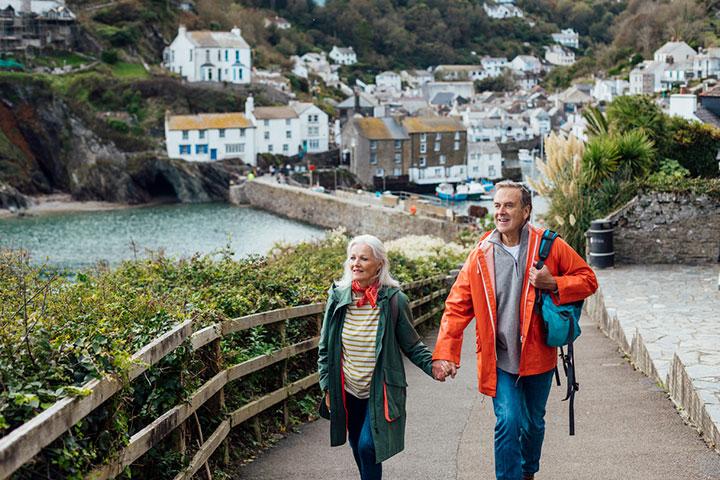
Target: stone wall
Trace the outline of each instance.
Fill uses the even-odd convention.
[[[619,264],[644,264],[675,263],[692,265],[714,263],[720,261],[720,201],[707,196],[696,196],[688,194],[666,193],[649,193],[639,195],[619,210],[607,217],[616,224],[614,235],[615,262]]]
[[[434,235],[451,241],[457,234],[461,226],[448,221],[413,215],[397,209],[368,204],[292,186],[277,184],[262,180],[255,180],[233,188],[245,190],[241,192],[235,192],[233,197],[246,199],[251,205],[285,217],[332,229],[339,227],[345,227],[350,235],[369,233],[377,236],[383,240],[388,240],[407,235]]]

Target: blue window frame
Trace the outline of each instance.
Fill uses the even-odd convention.
[[[206,144],[197,144],[196,147],[196,154],[207,154],[208,152],[208,145]]]
[[[191,152],[191,145],[185,145],[181,144],[180,146],[179,144],[179,152],[181,155],[184,154],[190,154]]]
[[[243,70],[244,69],[240,68],[238,70],[238,79],[240,79],[240,81],[243,77]]]
[[[225,50],[225,60],[227,63],[229,56],[229,51],[227,50]]]
[[[235,61],[238,62],[239,62],[239,50],[236,50],[235,53]]]

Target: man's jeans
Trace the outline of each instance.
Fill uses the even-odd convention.
[[[369,399],[358,399],[346,391],[346,403],[348,418],[348,437],[359,472],[361,480],[380,480],[382,477],[382,463],[376,463],[375,447],[371,431],[370,418],[368,411]]]
[[[496,479],[501,480],[520,480],[524,474],[533,474],[538,471],[545,428],[544,414],[553,376],[553,370],[542,374],[523,377],[498,369],[496,397],[492,400],[496,417],[495,436],[495,461]]]

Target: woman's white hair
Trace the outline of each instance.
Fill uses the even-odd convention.
[[[351,249],[355,246],[361,244],[367,245],[372,250],[374,257],[381,261],[381,266],[377,278],[381,286],[398,287],[400,286],[399,282],[390,275],[390,266],[386,250],[383,243],[375,236],[366,234],[357,236],[350,240],[347,249],[347,257],[344,263],[344,269],[342,278],[336,284],[342,288],[349,287],[352,282],[351,260],[350,262]]]

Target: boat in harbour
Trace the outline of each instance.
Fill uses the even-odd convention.
[[[457,190],[449,183],[440,183],[436,188],[436,194],[440,199],[450,201],[463,201],[468,198],[467,191],[462,189],[463,185],[459,185]]]
[[[492,198],[490,195],[494,188],[494,184],[488,180],[483,179],[479,182],[473,181],[465,185],[467,192],[467,199],[472,200],[488,200]]]

